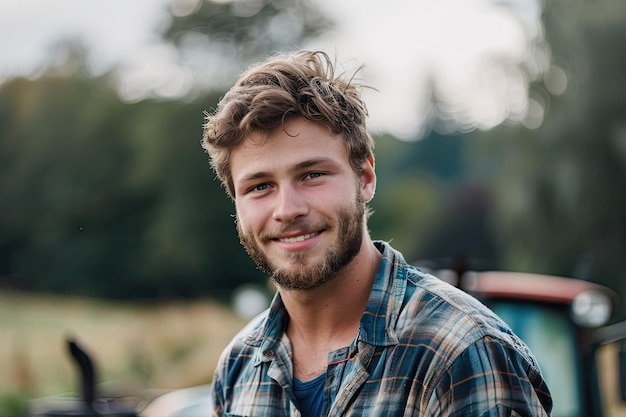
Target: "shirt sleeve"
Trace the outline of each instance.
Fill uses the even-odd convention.
[[[220,417],[224,415],[223,408],[222,393],[220,388],[219,390],[220,383],[215,377],[211,385],[211,400],[210,400],[212,415],[214,417]]]
[[[465,416],[488,417],[520,416],[524,417],[549,416],[552,408],[552,400],[548,389],[535,362],[517,347],[508,345],[497,339],[485,337],[472,344],[455,360],[436,385],[430,397],[428,407],[430,416]]]
[[[221,417],[225,415],[224,406],[224,375],[226,368],[227,350],[224,350],[221,355],[218,361],[211,385],[210,395],[211,395],[210,401],[212,414],[213,417]]]

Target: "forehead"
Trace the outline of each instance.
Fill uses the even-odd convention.
[[[256,172],[264,172],[270,170],[288,169],[308,160],[322,159],[339,164],[349,164],[349,158],[347,146],[341,135],[331,132],[325,125],[302,118],[297,118],[287,122],[280,128],[268,133],[264,132],[255,132],[244,138],[241,144],[232,150],[231,157],[231,172],[235,183],[241,178]]]

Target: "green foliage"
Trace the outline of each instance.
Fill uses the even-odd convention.
[[[0,415],[7,417],[28,417],[27,397],[23,395],[15,393],[4,393],[0,395]]]
[[[20,286],[33,289],[118,297],[214,294],[223,296],[233,283],[252,278],[224,266],[224,261],[240,264],[245,256],[233,235],[229,219],[232,208],[218,184],[212,180],[207,161],[200,146],[203,104],[158,103],[148,102],[129,105],[122,103],[113,92],[102,89],[103,80],[45,78],[37,81],[13,80],[0,90],[4,122],[0,145],[4,159],[0,185],[2,192],[0,235],[2,275],[12,275]]]

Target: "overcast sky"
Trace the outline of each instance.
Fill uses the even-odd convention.
[[[491,0],[398,0],[374,1],[352,0],[311,0],[339,24],[337,31],[306,46],[323,48],[337,55],[340,61],[367,65],[361,76],[366,83],[379,91],[366,94],[370,114],[370,124],[374,129],[387,131],[405,137],[413,136],[420,130],[424,113],[424,88],[427,77],[435,77],[446,94],[464,116],[478,127],[487,127],[500,123],[508,111],[523,111],[525,105],[523,80],[511,74],[504,74],[489,63],[494,56],[503,56],[512,62],[519,62],[528,55],[528,40],[537,34],[538,11],[532,2],[510,0],[508,9]],[[151,66],[142,68],[142,54],[160,55],[160,61],[167,67],[168,53],[158,47],[159,31],[166,19],[165,7],[169,0],[0,0],[0,80],[14,74],[28,74],[45,62],[52,44],[63,38],[80,37],[89,49],[95,71],[107,70],[113,65],[124,65],[134,75],[128,80],[153,77],[157,69],[152,58]]]

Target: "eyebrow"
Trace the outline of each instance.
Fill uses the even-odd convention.
[[[320,165],[333,162],[333,159],[325,157],[320,157],[318,158],[314,158],[303,161],[295,165],[292,170],[296,171],[318,165]]]
[[[242,183],[246,183],[247,182],[252,181],[263,178],[266,178],[270,176],[270,174],[266,172],[260,171],[243,176],[238,182]]]

